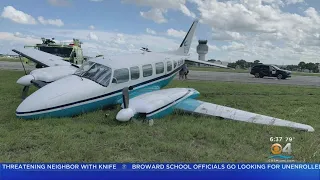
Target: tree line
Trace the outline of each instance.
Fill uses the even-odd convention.
[[[313,62],[306,63],[302,61],[297,65],[290,65],[286,66],[287,71],[288,70],[295,71],[304,71],[302,70],[306,69],[310,71],[308,72],[319,73],[319,63],[311,63]]]
[[[319,67],[318,69],[319,63],[311,63],[313,62],[306,63],[302,61],[297,65],[293,65],[279,66],[280,68],[292,71],[301,71],[308,70],[309,72],[318,73],[319,73]],[[232,68],[236,68],[247,69],[257,64],[263,64],[259,61],[261,60],[256,60],[253,62],[248,62],[242,59],[240,60],[235,61],[237,62],[230,63],[229,62],[228,67]]]

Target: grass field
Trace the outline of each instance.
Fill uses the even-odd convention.
[[[189,67],[190,70],[199,71],[204,71],[221,72],[225,72],[242,73],[249,73],[249,70],[239,69],[225,69],[221,68],[205,67]],[[292,74],[292,76],[319,76],[320,78],[320,73],[308,73],[293,71]]]
[[[118,109],[101,110],[72,118],[32,120],[27,121],[16,118],[14,112],[21,101],[20,96],[22,88],[14,82],[24,73],[17,71],[2,71],[0,73],[0,158],[2,162],[230,162],[266,162],[269,155],[271,143],[268,138],[276,136],[295,138],[292,144],[293,156],[296,161],[311,162],[320,162],[320,125],[319,121],[320,113],[320,89],[311,87],[300,87],[235,83],[174,81],[167,87],[193,87],[200,91],[202,100],[254,112],[308,124],[316,128],[314,133],[296,131],[289,128],[276,127],[229,121],[211,117],[199,117],[176,113],[156,121],[152,127],[134,122],[124,123],[116,122],[115,117]],[[280,144],[285,145],[284,138]],[[106,112],[109,116],[105,117]]]

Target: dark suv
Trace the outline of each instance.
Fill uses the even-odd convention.
[[[257,78],[263,78],[264,76],[269,77],[277,77],[279,79],[285,79],[289,77],[291,77],[291,72],[286,70],[281,69],[278,67],[274,65],[271,65],[260,64],[253,66],[251,69],[250,74],[254,75]]]

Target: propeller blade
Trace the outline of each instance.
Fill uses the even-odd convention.
[[[129,91],[128,87],[125,87],[122,92],[122,95],[124,107],[125,109],[129,107]]]
[[[123,105],[123,109],[122,109],[117,113],[116,118],[119,121],[125,122],[130,120],[135,114],[135,111],[133,109],[129,108],[129,89],[130,88],[126,87],[124,89],[123,87],[122,93]]]
[[[19,55],[19,58],[23,67],[25,74],[26,76],[27,74],[27,73],[24,65],[21,58],[21,55]]]
[[[22,100],[23,100],[27,97],[29,89],[29,86],[24,86],[23,91],[22,89],[22,94],[21,97],[22,95]]]

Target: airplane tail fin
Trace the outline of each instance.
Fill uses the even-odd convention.
[[[191,26],[189,30],[179,47],[174,53],[178,55],[188,55],[190,48],[195,32],[198,22],[198,20],[195,20]]]

